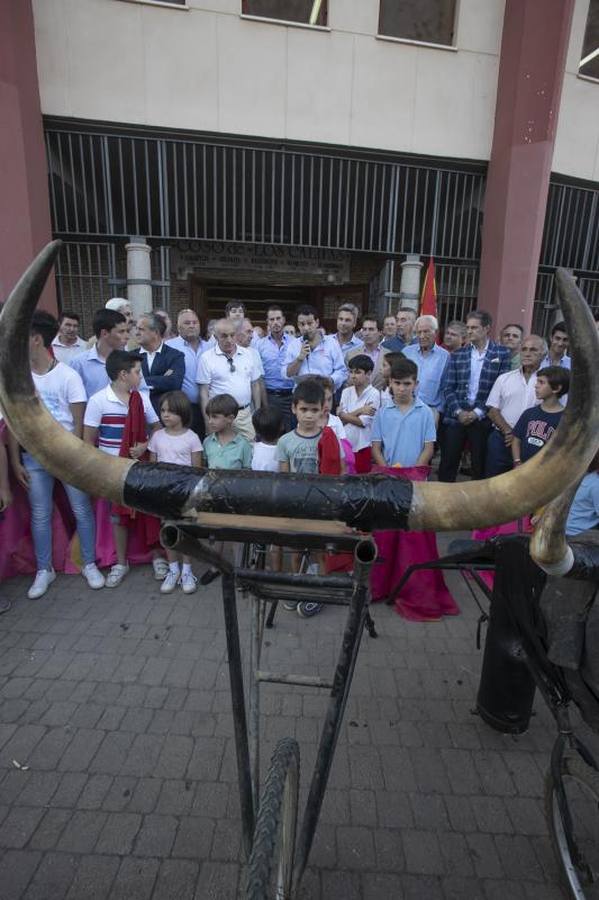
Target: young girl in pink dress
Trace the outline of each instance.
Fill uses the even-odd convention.
[[[192,416],[191,402],[182,391],[167,392],[162,398],[160,405],[160,418],[164,427],[154,432],[151,437],[148,446],[151,462],[161,462],[198,467],[202,466],[202,445],[199,438],[189,427]],[[197,580],[192,571],[190,559],[182,555],[182,569],[180,569],[180,555],[173,551],[166,550],[169,563],[169,571],[161,585],[160,591],[165,594],[173,592],[178,583],[186,594],[192,594],[197,588]]]

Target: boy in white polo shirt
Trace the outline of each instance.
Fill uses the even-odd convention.
[[[90,398],[84,416],[84,441],[93,445],[97,444],[99,449],[111,455],[119,456],[131,404],[139,405],[145,421],[144,431],[152,433],[158,427],[159,419],[146,392],[138,392],[142,377],[140,354],[115,349],[106,359],[106,370],[111,383]],[[129,569],[127,558],[128,528],[122,524],[118,515],[112,515],[112,522],[117,558],[117,563],[113,565],[106,579],[106,587],[116,588],[128,573]],[[145,440],[138,441],[130,447],[128,456],[139,460],[147,450],[148,437],[146,432]]]

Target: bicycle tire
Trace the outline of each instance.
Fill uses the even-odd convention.
[[[547,774],[545,786],[545,809],[552,846],[559,865],[562,884],[568,895],[573,900],[595,900],[599,895],[599,772],[585,763],[581,756],[575,752],[565,753],[561,761],[562,775],[572,780],[589,795],[593,798],[595,805],[594,842],[597,848],[593,856],[594,867],[586,859],[584,866],[580,867],[572,857],[566,837],[566,828],[559,806],[555,784],[551,771]],[[573,822],[575,817],[570,809]],[[575,835],[578,847],[578,835]]]
[[[245,900],[291,900],[298,804],[300,758],[298,743],[292,738],[284,738],[278,742],[273,753],[264,786],[255,827],[252,850],[249,860]]]

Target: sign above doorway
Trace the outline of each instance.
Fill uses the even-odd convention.
[[[195,241],[180,241],[171,248],[171,267],[179,280],[193,274],[209,278],[212,273],[221,278],[226,269],[238,278],[246,273],[253,279],[266,276],[275,277],[282,282],[297,283],[300,279],[303,283],[320,284],[344,284],[350,281],[350,252],[308,247],[288,247],[276,245]]]

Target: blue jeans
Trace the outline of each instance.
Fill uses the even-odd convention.
[[[27,470],[30,480],[28,493],[31,512],[31,529],[38,570],[49,570],[52,566],[52,518],[54,477],[49,473],[29,454],[23,453],[23,464]],[[76,520],[81,549],[81,554],[85,565],[95,562],[95,520],[89,496],[71,485],[63,483],[70,505]]]

